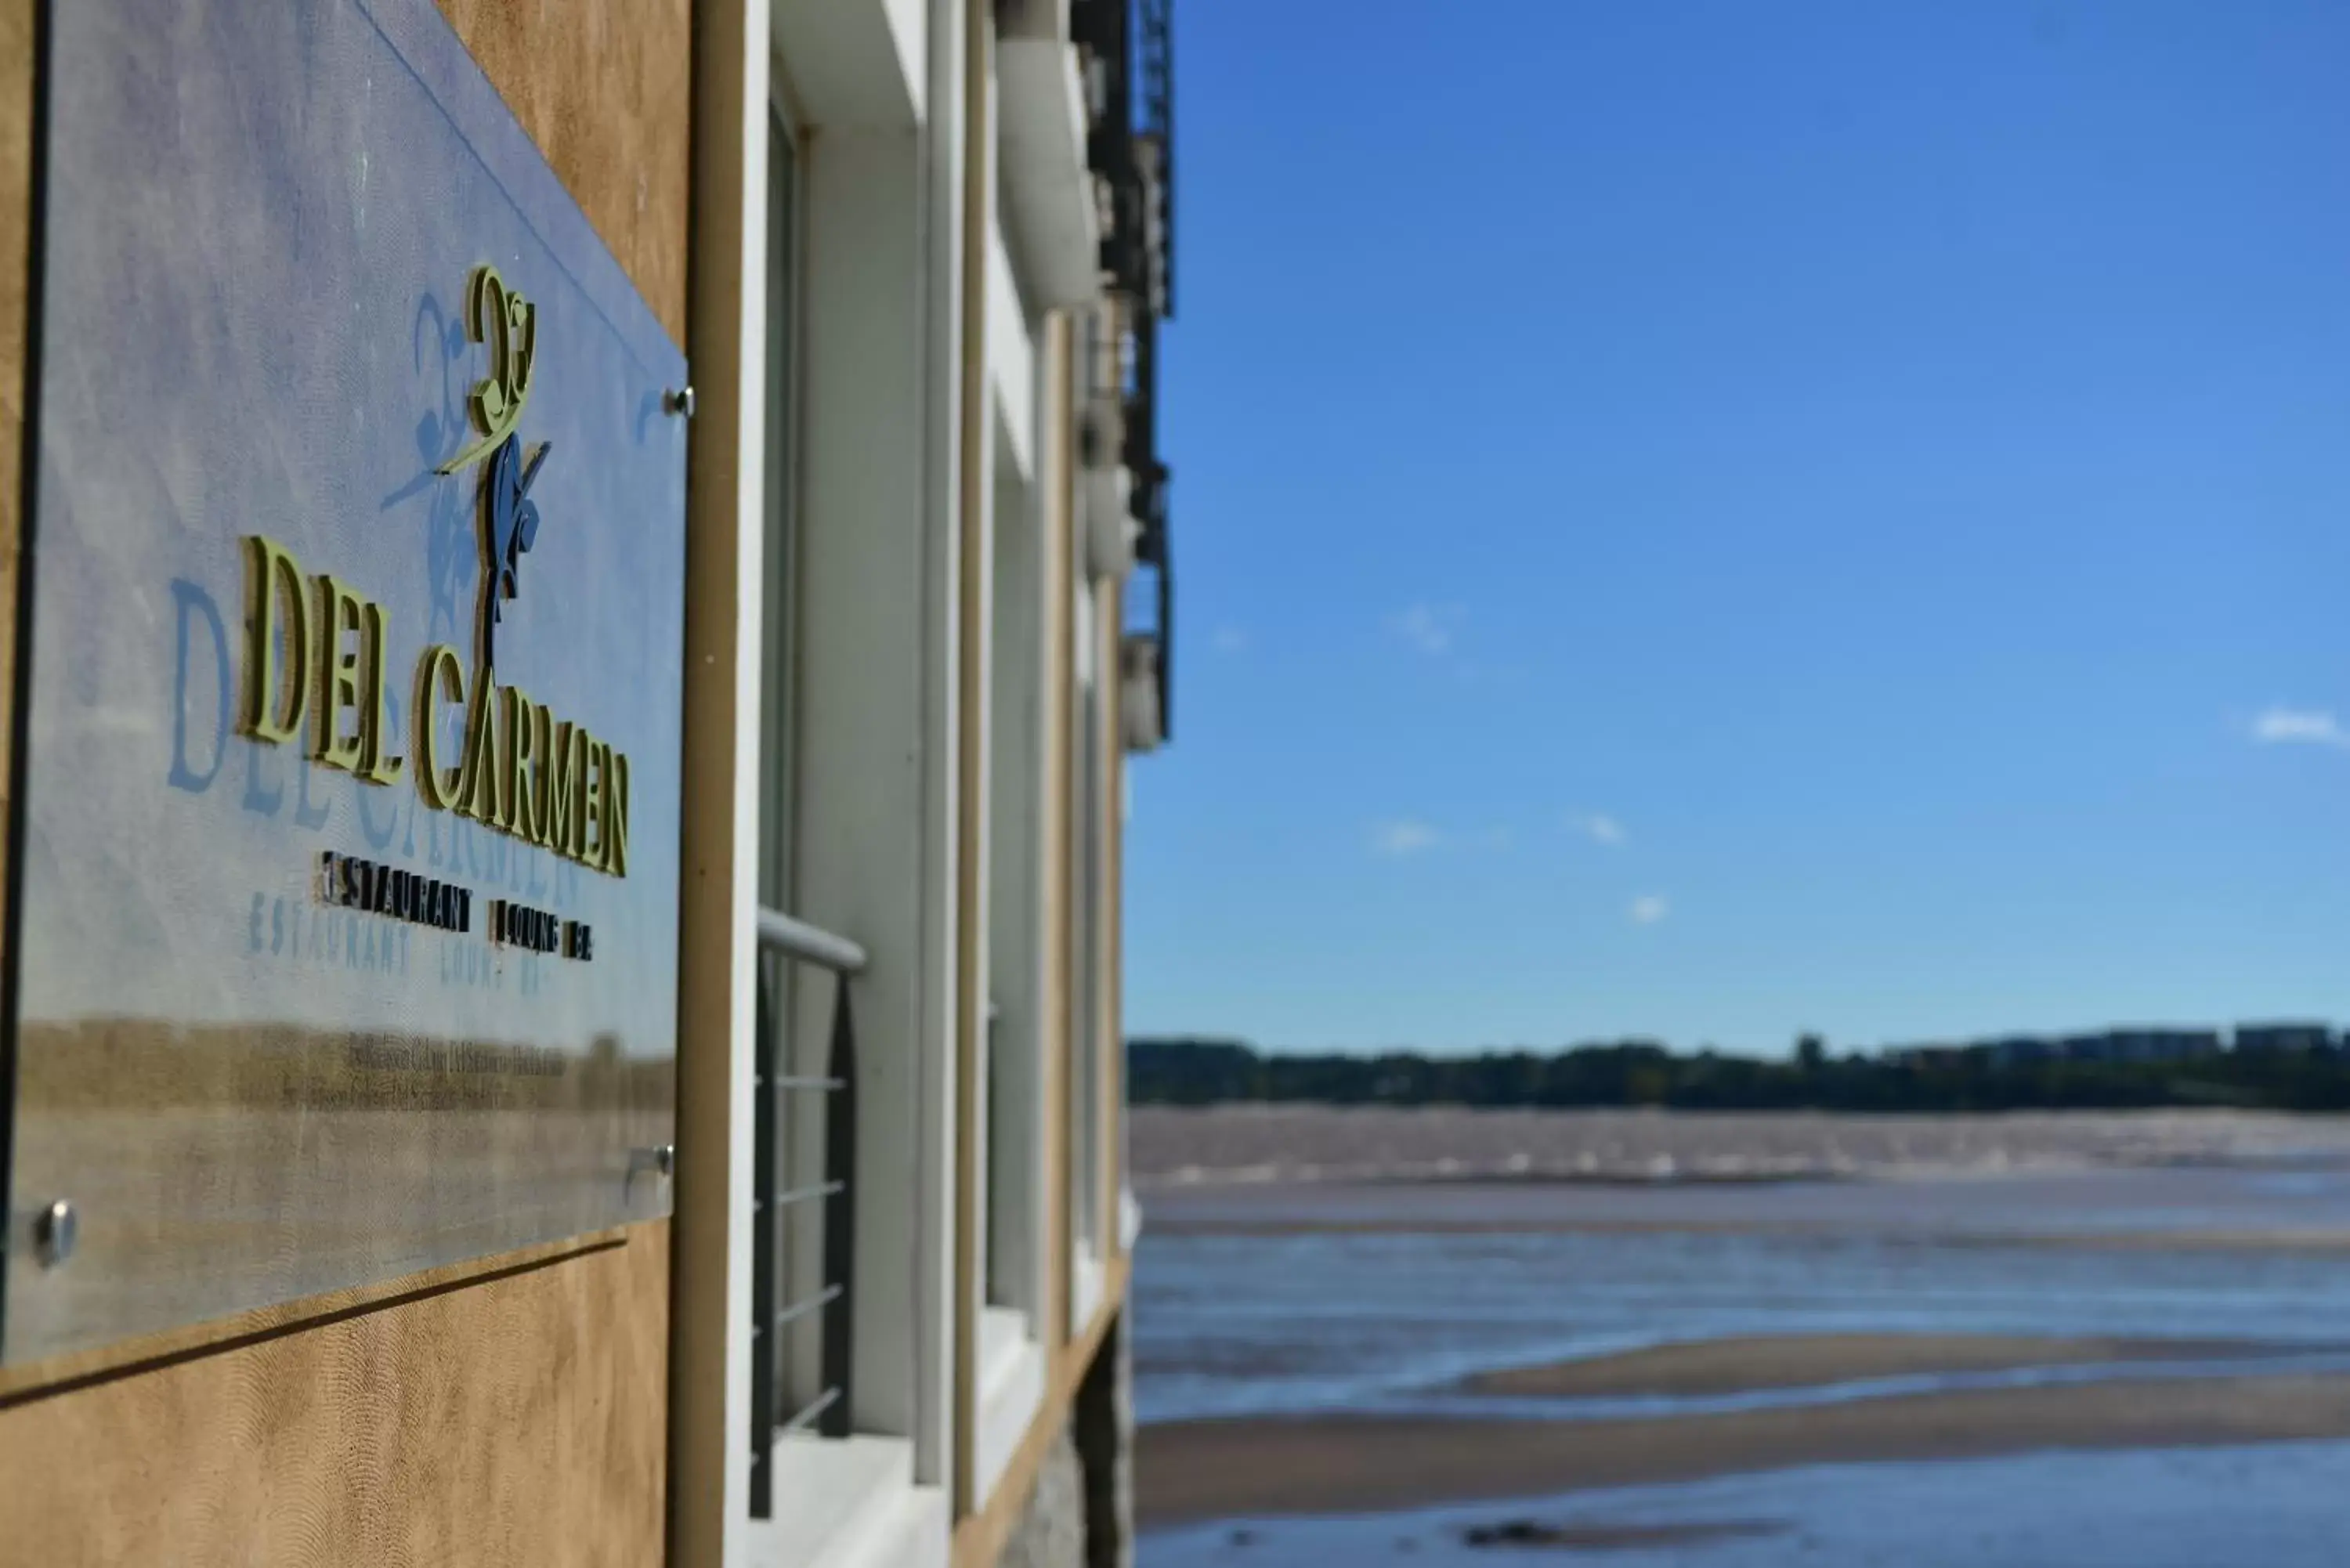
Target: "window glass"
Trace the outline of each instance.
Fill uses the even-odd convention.
[[[770,115],[770,131],[764,508],[759,867],[759,900],[768,908],[785,909],[788,900],[791,751],[789,717],[793,687],[792,631],[792,514],[795,487],[794,337],[797,276],[795,202],[797,182],[795,141],[779,115]]]

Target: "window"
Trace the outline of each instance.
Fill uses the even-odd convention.
[[[983,1298],[986,1305],[1033,1316],[1040,1303],[1042,1046],[1045,1012],[1042,957],[1045,936],[1044,898],[1045,703],[1041,539],[1033,494],[999,443],[995,489],[990,773],[989,917],[990,1010],[985,1048],[987,1144]]]
[[[796,143],[779,109],[769,117],[769,217],[766,316],[766,404],[759,846],[759,899],[764,907],[785,909],[789,890],[792,753],[789,714],[794,680],[792,592],[795,580],[792,566],[795,457],[794,420],[796,409],[795,312],[797,298]]]
[[[1045,1392],[1045,1364],[1039,1334],[1045,1286],[1044,1152],[1046,907],[1045,553],[1034,459],[1035,344],[1008,254],[992,234],[988,258],[988,606],[983,688],[987,708],[984,875],[986,1020],[979,1063],[983,1090],[975,1291],[973,1486],[986,1498],[1024,1435]]]
[[[826,1341],[839,1336],[847,1303],[845,1262],[827,1253],[827,1228],[841,1225],[847,1213],[839,1154],[854,1135],[842,1120],[853,1113],[834,1059],[834,1032],[811,1018],[831,1018],[843,979],[763,944],[759,961],[762,1106],[754,1284],[754,1374],[773,1393],[766,1410],[754,1416],[797,1436],[846,1431],[837,1345],[828,1359]],[[763,909],[792,911],[797,595],[796,547],[800,167],[798,140],[779,108],[770,114],[759,795],[758,897]]]

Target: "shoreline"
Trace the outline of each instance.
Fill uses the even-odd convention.
[[[1815,1238],[1850,1235],[1853,1224],[1832,1220],[1734,1220],[1697,1218],[1611,1219],[1533,1216],[1500,1219],[1437,1215],[1367,1219],[1180,1214],[1145,1220],[1153,1236],[1269,1238],[1430,1234],[1461,1235],[1722,1235]],[[1918,1231],[1915,1238],[1939,1246],[2025,1247],[2111,1251],[2169,1250],[2204,1251],[2334,1254],[2350,1251],[2350,1228],[2244,1228],[2085,1231],[1994,1230]]]
[[[1900,1244],[2324,1255],[2350,1253],[2350,1170],[2331,1167],[2286,1170],[2169,1165],[2059,1171],[2012,1169],[2002,1174],[1927,1177],[1913,1171],[1877,1171],[1837,1179],[1756,1182],[1536,1182],[1472,1178],[1283,1180],[1226,1184],[1147,1183],[1138,1189],[1147,1232],[1160,1238],[1231,1237],[1270,1239],[1395,1235],[1637,1237],[1677,1234],[1806,1240],[1863,1236]]]
[[[1130,1114],[1133,1173],[1139,1190],[1223,1189],[1265,1184],[1346,1182],[1476,1183],[1570,1188],[1765,1188],[1784,1183],[1871,1179],[1965,1179],[2140,1169],[2292,1169],[2350,1168],[2350,1119],[2320,1114],[2206,1108],[1880,1113],[1788,1110],[1721,1111],[1508,1107],[1339,1106],[1287,1102],[1190,1106],[1139,1105]]]

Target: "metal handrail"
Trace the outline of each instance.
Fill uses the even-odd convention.
[[[846,1304],[852,1289],[856,1116],[855,1035],[849,981],[868,966],[867,951],[854,940],[762,907],[756,912],[760,952],[755,1032],[756,1083],[754,1123],[750,1512],[754,1518],[770,1518],[773,1508],[772,1446],[781,1437],[811,1429],[822,1438],[847,1437],[850,1418],[851,1322]],[[837,977],[830,1045],[823,1070],[813,1074],[785,1074],[773,958],[796,960],[831,971]],[[795,1189],[776,1190],[781,1146],[778,1096],[800,1091],[827,1096],[822,1179]],[[822,1288],[781,1310],[781,1222],[787,1208],[822,1200]],[[819,1392],[791,1416],[779,1415],[779,1332],[795,1321],[820,1313]]]
[[[778,1208],[837,1194],[846,1190],[846,1180],[833,1179],[789,1189],[774,1195],[771,1200]]]
[[[860,973],[868,966],[868,954],[859,943],[763,906],[757,911],[757,932],[760,944],[845,975]]]

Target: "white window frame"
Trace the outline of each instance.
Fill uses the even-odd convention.
[[[938,707],[937,587],[952,535],[952,490],[934,400],[954,352],[953,248],[938,206],[960,176],[961,103],[953,87],[960,35],[962,6],[951,0],[756,0],[754,10],[770,45],[766,113],[795,132],[791,403],[787,463],[792,624],[785,628],[790,812],[786,912],[860,941],[871,961],[853,986],[859,1047],[851,1414],[855,1435],[843,1440],[785,1437],[772,1446],[772,1516],[743,1522],[727,1561],[801,1568],[884,1562],[944,1565],[949,1547],[946,1296],[951,1272],[950,1125],[937,1119],[952,1095],[940,985],[951,994],[952,924],[939,929],[941,845],[952,843],[936,772],[951,766],[951,710]],[[828,1044],[833,980],[808,973],[785,1014],[792,1049],[822,1054]]]
[[[990,550],[984,770],[988,780],[984,955],[990,1015],[978,1056],[983,1091],[975,1243],[972,1479],[975,1505],[984,1505],[1041,1409],[1047,1384],[1048,1353],[1042,1334],[1050,1264],[1044,1220],[1045,1038],[1046,954],[1046,692],[1045,513],[1036,445],[1038,385],[1035,342],[1040,324],[1031,320],[993,203],[985,227],[986,481],[983,488]]]

